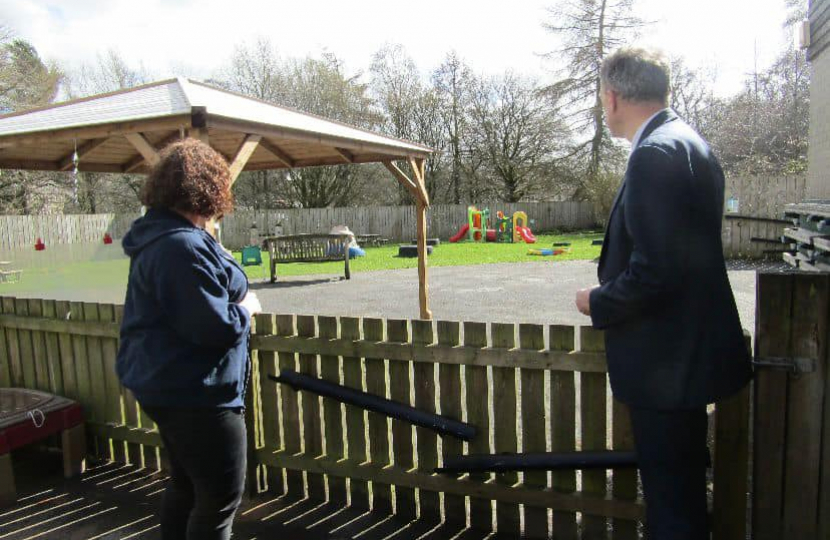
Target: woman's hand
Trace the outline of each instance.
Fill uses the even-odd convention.
[[[254,315],[262,312],[262,307],[260,302],[258,298],[255,293],[249,291],[243,299],[239,303],[239,305],[248,311],[249,315]]]

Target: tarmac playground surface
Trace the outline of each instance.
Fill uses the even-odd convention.
[[[597,284],[596,263],[589,261],[546,261],[516,264],[512,263],[430,268],[428,273],[430,308],[435,320],[578,325],[590,325],[590,320],[578,312],[574,304],[576,290]],[[418,296],[418,275],[416,269],[386,271],[353,273],[350,280],[344,280],[341,275],[324,276],[286,277],[273,284],[266,281],[251,283],[266,312],[288,314],[376,317],[399,319],[419,319]],[[729,276],[744,328],[754,333],[756,270],[782,271],[779,263],[765,264],[731,262]]]

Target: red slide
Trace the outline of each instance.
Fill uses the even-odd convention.
[[[527,243],[531,243],[531,244],[536,242],[536,238],[528,227],[518,227],[517,230],[522,239]]]
[[[458,231],[456,234],[449,239],[449,242],[455,243],[463,239],[467,235],[469,228],[469,224],[464,224]]]

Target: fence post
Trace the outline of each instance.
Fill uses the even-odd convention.
[[[759,358],[802,359],[816,368],[804,373],[790,373],[765,367],[756,368],[754,451],[753,531],[755,538],[762,540],[784,538],[827,538],[830,508],[830,415],[824,405],[828,383],[827,354],[828,330],[828,309],[830,305],[830,276],[815,274],[760,274],[758,280],[757,327],[757,349]]]

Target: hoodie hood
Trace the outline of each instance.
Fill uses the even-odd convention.
[[[122,246],[126,255],[132,258],[146,247],[162,237],[178,232],[199,230],[191,222],[176,212],[162,209],[149,209],[145,215],[134,221],[130,229],[122,239]]]

